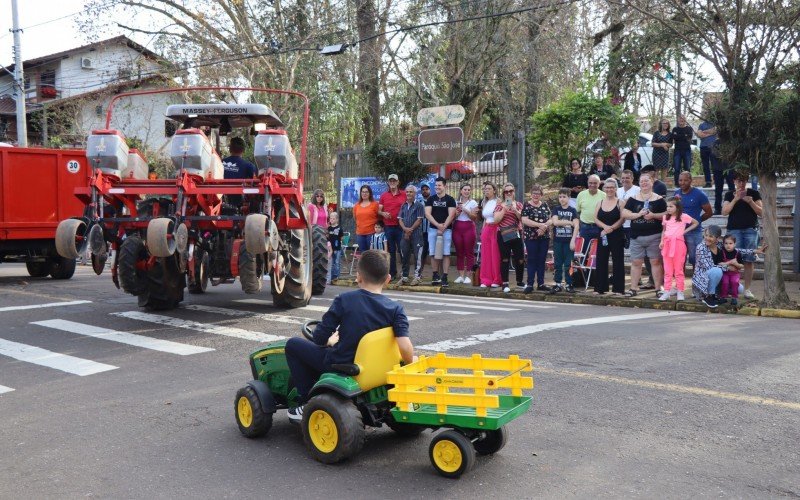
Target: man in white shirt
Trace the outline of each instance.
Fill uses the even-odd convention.
[[[623,207],[628,198],[635,196],[640,191],[639,187],[633,184],[634,174],[631,170],[626,169],[622,172],[621,177],[622,187],[619,187],[617,191],[617,197],[622,201]],[[630,243],[630,230],[631,220],[625,220],[623,227],[623,232],[625,236],[625,248],[628,248]]]

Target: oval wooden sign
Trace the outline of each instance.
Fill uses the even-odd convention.
[[[422,127],[431,127],[447,125],[452,125],[460,123],[465,119],[465,109],[460,105],[449,105],[437,107],[424,108],[419,111],[417,117],[418,124]]]

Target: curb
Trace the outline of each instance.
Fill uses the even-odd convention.
[[[384,287],[389,290],[432,293],[446,295],[481,297],[497,299],[508,298],[542,302],[565,303],[671,311],[771,317],[791,319],[800,319],[800,310],[764,308],[746,305],[738,309],[729,305],[724,305],[711,309],[701,303],[690,300],[678,302],[672,300],[663,302],[656,299],[612,297],[578,294],[552,294],[535,291],[529,294],[518,292],[505,293],[476,287],[450,287],[443,289],[437,286],[424,285],[416,286],[399,286],[392,283]],[[330,284],[337,286],[357,287],[355,280],[343,280],[339,279]]]

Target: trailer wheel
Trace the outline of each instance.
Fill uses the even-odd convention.
[[[430,444],[429,449],[429,456],[431,463],[436,471],[442,476],[452,478],[457,478],[471,469],[475,462],[475,451],[470,440],[460,432],[450,429],[435,435]]]
[[[313,249],[313,268],[312,295],[320,295],[324,293],[326,287],[328,268],[328,254],[327,245],[328,239],[326,230],[323,226],[313,225],[312,237]]]
[[[60,222],[57,227],[55,241],[57,253],[63,257],[75,259],[79,257],[86,251],[87,245],[86,231],[87,227],[84,221],[77,219],[67,219]]]
[[[26,262],[26,266],[28,273],[31,277],[38,278],[47,277],[50,273],[50,262]]]
[[[175,223],[173,220],[166,218],[156,218],[149,221],[146,235],[147,241],[147,248],[150,254],[155,256],[164,258],[172,256],[175,252],[177,244],[174,237]]]
[[[488,455],[493,454],[501,450],[506,445],[508,438],[508,432],[505,426],[501,426],[499,429],[486,431],[484,437],[475,441],[473,446],[478,455]]]
[[[138,234],[132,234],[125,239],[120,246],[117,257],[118,267],[118,278],[121,288],[126,292],[133,295],[138,296],[146,292],[147,288],[147,281],[146,272],[138,270],[136,265],[139,260],[144,257],[145,251],[144,244]]]
[[[50,260],[50,276],[54,279],[70,279],[74,274],[76,267],[76,259],[61,257],[57,257]]]
[[[263,263],[258,262],[261,260],[261,254],[254,256],[240,245],[239,261],[238,265],[239,269],[239,276],[242,289],[246,294],[254,294],[260,292],[262,287]]]
[[[312,288],[311,283],[312,268],[311,253],[311,227],[304,230],[290,230],[288,236],[289,252],[283,252],[287,256],[279,259],[280,269],[273,269],[271,275],[271,285],[274,305],[281,307],[290,307],[294,308],[305,307],[310,301]],[[297,217],[297,209],[292,206],[292,215]]]
[[[139,306],[157,310],[173,309],[184,299],[183,290],[185,286],[185,275],[180,272],[179,265],[176,256],[164,258],[158,258],[156,263],[147,273],[147,291],[139,296]]]
[[[203,250],[195,251],[194,262],[194,281],[188,279],[188,289],[191,294],[200,294],[206,291],[208,283],[208,278],[209,258],[207,253]]]

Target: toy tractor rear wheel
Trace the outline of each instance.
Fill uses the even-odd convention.
[[[184,299],[183,290],[185,286],[185,275],[180,272],[177,255],[165,258],[158,258],[154,266],[147,271],[147,291],[138,296],[139,306],[157,310],[173,309]]]
[[[503,426],[496,430],[485,431],[485,436],[473,443],[474,448],[478,455],[489,455],[498,452],[506,445],[508,438],[508,430]]]
[[[429,457],[434,468],[441,476],[452,478],[457,478],[471,469],[474,465],[476,453],[471,441],[463,434],[455,430],[448,430],[435,435],[432,440],[429,447]]]
[[[246,386],[237,391],[234,403],[234,409],[237,424],[241,433],[248,438],[257,438],[266,435],[272,426],[272,420],[273,414],[264,411],[260,400],[252,387]]]
[[[328,268],[328,252],[327,245],[328,241],[326,229],[321,226],[313,225],[312,239],[313,249],[313,274],[312,295],[320,295],[324,293],[326,287]]]
[[[365,439],[365,432],[361,414],[352,401],[332,393],[323,393],[312,398],[304,405],[302,428],[304,440],[313,458],[323,463],[329,464],[336,463],[351,457],[358,453],[363,446]]]
[[[26,262],[26,266],[28,273],[31,277],[38,278],[45,277],[50,274],[50,266],[49,262],[45,261],[46,262]]]
[[[297,308],[306,306],[310,301],[312,288],[311,227],[305,229],[288,231],[287,241],[289,248],[288,252],[281,252],[282,264],[280,263],[279,269],[273,268],[271,275],[271,287],[273,298],[273,302],[276,306]],[[292,206],[291,211],[293,216],[297,217],[297,209]]]

